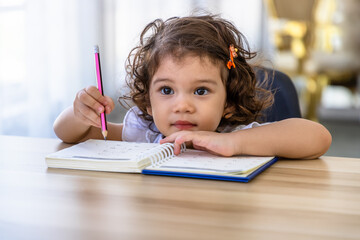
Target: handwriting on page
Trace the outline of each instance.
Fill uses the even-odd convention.
[[[79,144],[78,147],[72,150],[68,154],[72,155],[73,157],[80,156],[83,158],[112,159],[134,159],[138,154],[146,151],[153,148],[159,144],[145,143],[124,142],[108,141],[90,141],[92,140]]]

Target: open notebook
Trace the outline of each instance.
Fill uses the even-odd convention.
[[[90,140],[45,156],[48,167],[101,171],[120,172],[129,172],[158,175],[213,179],[245,182],[249,181],[272,164],[278,159],[274,157],[239,156],[229,157],[222,157],[214,155],[204,151],[183,148],[181,155],[175,156],[173,152],[173,145],[169,143],[161,145],[153,143],[143,143],[97,140]]]

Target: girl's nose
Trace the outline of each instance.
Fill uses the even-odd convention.
[[[193,100],[190,96],[188,96],[185,94],[181,94],[177,96],[175,101],[173,110],[177,113],[193,113],[195,110],[195,104]]]

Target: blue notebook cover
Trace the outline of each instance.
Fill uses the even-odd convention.
[[[181,177],[194,178],[207,179],[218,180],[229,181],[244,182],[248,182],[254,178],[256,176],[276,162],[279,158],[275,157],[273,159],[257,169],[249,175],[246,177],[238,177],[235,175],[219,175],[205,174],[199,173],[179,172],[171,171],[153,170],[143,169],[141,174],[154,175],[170,176]]]

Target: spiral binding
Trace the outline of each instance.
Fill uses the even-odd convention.
[[[175,156],[174,151],[174,144],[172,143],[166,143],[149,150],[138,156],[137,160],[146,159],[144,158],[149,158],[151,163],[151,167],[160,167],[162,164]],[[181,153],[185,152],[186,150],[186,146],[184,142],[181,146]]]

